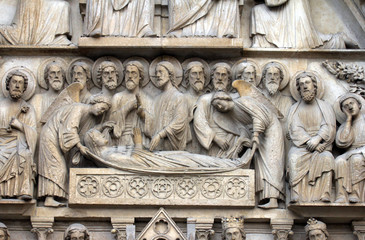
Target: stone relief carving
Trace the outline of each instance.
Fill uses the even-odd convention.
[[[346,119],[339,128],[336,135],[336,145],[341,148],[345,148],[346,152],[335,159],[336,198],[336,203],[343,203],[345,202],[356,203],[365,201],[365,190],[364,186],[365,182],[365,175],[364,158],[362,151],[364,143],[362,131],[364,128],[365,120],[365,116],[362,110],[363,99],[359,95],[351,93],[347,93],[339,99],[340,110],[346,115]]]
[[[217,1],[211,0],[201,0],[197,1],[193,0],[178,0],[169,2],[169,18],[170,28],[167,33],[168,36],[179,37],[204,37],[233,38],[238,37],[239,33],[240,24],[239,5],[239,1],[235,0],[221,0]]]
[[[0,43],[4,45],[70,45],[73,43],[69,40],[72,34],[71,30],[70,7],[68,2],[63,0],[61,1],[50,0],[52,1],[42,0],[19,0],[17,6],[16,14],[11,25],[1,26],[0,31]]]
[[[326,224],[313,218],[310,218],[308,221],[306,227],[305,225],[306,239],[309,240],[327,240],[329,236],[329,233],[328,233]]]
[[[88,230],[84,225],[77,223],[73,224],[71,224],[65,231],[64,236],[64,240],[90,240],[91,238],[90,234]]]
[[[42,64],[40,66],[38,70],[38,85],[43,89],[48,90],[45,92],[37,94],[32,98],[30,102],[33,106],[35,108],[37,119],[39,125],[43,115],[48,109],[66,85],[66,71],[67,63],[63,59],[59,58],[52,58],[47,60]]]
[[[223,218],[222,221],[222,229],[223,227],[222,238],[224,240],[242,240],[246,239],[246,234],[244,230],[244,222],[243,218],[237,218],[232,217],[228,218]]]
[[[33,107],[27,103],[24,99],[32,91],[30,86],[34,85],[34,80],[26,69],[20,67],[9,70],[5,75],[3,92],[6,91],[5,97],[0,100],[0,140],[1,144],[0,149],[0,196],[3,198],[18,198],[24,200],[30,200],[33,198],[35,171],[34,155],[37,141],[36,120],[36,115]]]
[[[40,137],[38,171],[39,177],[38,198],[46,197],[45,206],[53,207],[64,206],[64,204],[59,202],[54,199],[56,197],[64,200],[68,198],[68,172],[66,159],[70,159],[72,164],[76,165],[80,162],[81,154],[84,156],[88,154],[87,149],[83,144],[83,137],[87,130],[91,128],[96,124],[94,116],[99,116],[109,109],[111,105],[110,99],[104,95],[99,95],[90,100],[90,104],[75,103],[67,105],[56,112],[52,116],[43,127]]]
[[[257,87],[260,85],[261,79],[261,71],[259,66],[254,61],[245,59],[243,59],[238,61],[234,64],[232,68],[233,74],[233,79],[239,79],[244,80],[252,84]]]
[[[94,37],[116,36],[125,37],[153,37],[157,35],[153,31],[154,4],[155,4],[153,0],[148,0],[141,2],[137,0],[87,0],[85,21],[84,26],[84,32],[85,36]]]
[[[323,48],[337,49],[344,48],[358,48],[358,45],[344,33],[329,34],[327,35],[321,33],[316,30],[311,15],[311,11],[309,2],[305,0],[283,0],[279,1],[271,0],[267,0],[264,4],[260,4],[252,8],[251,17],[250,35],[252,39],[252,47],[257,48],[295,48],[300,49]]]
[[[6,225],[0,222],[0,240],[10,240],[10,234]]]
[[[290,200],[292,203],[303,202],[311,202],[315,201],[330,202],[331,200],[332,177],[334,168],[334,158],[331,152],[332,148],[332,144],[335,138],[336,131],[335,114],[332,106],[320,99],[323,94],[324,89],[321,81],[313,72],[301,72],[295,75],[291,85],[291,92],[293,96],[298,102],[291,107],[288,118],[288,125],[290,137],[293,143],[288,154],[288,164],[290,180],[289,179],[291,195]]]

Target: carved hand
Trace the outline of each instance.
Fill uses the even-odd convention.
[[[149,150],[152,151],[157,147],[161,139],[159,134],[156,134],[152,139],[151,141],[150,148]]]
[[[315,150],[321,153],[322,152],[325,150],[326,146],[326,144],[324,143],[320,144],[316,147],[316,149]]]
[[[108,128],[113,129],[116,124],[114,121],[108,121],[104,123],[103,123],[102,127],[103,129]]]
[[[88,152],[88,148],[80,144],[78,144],[78,147],[82,155],[87,156],[88,155],[87,150]]]
[[[23,131],[23,125],[18,119],[13,117],[10,122],[10,126],[13,128],[20,130],[18,131]]]
[[[352,115],[349,111],[348,109],[343,109],[344,112],[347,118],[347,120],[345,121],[351,122],[352,120]]]
[[[317,135],[317,136],[312,137],[308,142],[307,140],[307,145],[306,149],[311,152],[313,152],[316,148],[322,139],[321,137]]]
[[[227,139],[220,137],[216,135],[214,138],[214,142],[224,151],[227,151],[229,147],[229,143],[228,143]]]

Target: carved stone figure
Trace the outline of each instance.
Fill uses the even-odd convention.
[[[84,31],[86,36],[95,37],[111,36],[132,37],[152,37],[157,35],[153,31],[154,1],[148,0],[143,1],[135,0],[87,0],[85,24],[85,29]]]
[[[243,218],[236,218],[230,217],[232,218],[223,218],[222,221],[222,229],[223,227],[222,238],[224,240],[242,240],[246,239],[246,234],[244,230],[244,222]]]
[[[199,97],[205,93],[204,90],[205,88],[210,82],[208,78],[210,77],[208,64],[203,60],[196,59],[192,59],[190,62],[189,60],[182,65],[186,65],[184,69],[184,81],[188,91],[184,94],[188,106],[190,134],[187,145],[187,151],[195,153],[202,153],[202,149],[193,129],[193,124],[194,112],[196,108],[196,104]]]
[[[64,88],[66,80],[65,69],[63,69],[61,64],[55,61],[51,61],[44,69],[44,82],[45,86],[48,91],[46,92],[35,95],[31,100],[31,104],[34,106],[36,113],[38,123],[41,120],[42,116]]]
[[[117,67],[115,63],[111,61],[104,61],[99,64],[97,72],[97,79],[98,83],[102,86],[101,94],[111,97],[115,94],[115,91],[118,85],[119,74],[118,73]]]
[[[250,35],[252,38],[252,47],[267,47],[307,49],[316,48],[327,48],[336,49],[350,47],[356,47],[357,45],[343,33],[339,33],[326,35],[320,33],[316,30],[311,17],[311,11],[309,3],[307,0],[283,0],[279,1],[275,0],[266,0],[264,4],[257,5],[252,9],[251,18],[251,26]]]
[[[346,152],[335,159],[336,198],[336,203],[341,203],[345,202],[356,203],[365,201],[365,167],[364,163],[365,159],[363,153],[365,146],[365,139],[364,134],[362,134],[365,127],[365,114],[361,112],[362,106],[362,98],[355,94],[349,93],[340,98],[339,102],[340,102],[341,111],[346,114],[346,121],[339,127],[336,137],[336,145],[341,148],[347,148]]]
[[[306,226],[305,225],[306,236],[306,240],[327,240],[329,236],[329,233],[328,233],[326,224],[313,218],[309,219]]]
[[[77,224],[71,224],[65,231],[64,236],[64,240],[90,240],[90,234],[88,230],[84,225],[76,223]]]
[[[240,25],[239,6],[239,2],[236,0],[177,0],[173,1],[169,1],[170,28],[167,34],[178,37],[216,37],[220,38],[224,37],[231,38],[238,37]]]
[[[251,61],[248,61],[244,60],[246,61],[241,61],[236,63],[232,68],[234,77],[234,80],[240,79],[250,83],[257,87],[260,84],[261,80],[258,76],[260,70],[258,68],[257,64]]]
[[[89,90],[91,89],[93,83],[92,82],[91,66],[86,62],[84,61],[75,61],[70,68],[71,83],[72,82],[73,83],[77,82],[82,84],[83,88],[80,93],[80,102],[86,104],[90,102],[90,99],[92,95]]]
[[[0,28],[0,43],[7,45],[68,45],[72,44],[68,38],[71,36],[71,29],[70,10],[69,3],[63,0],[61,1],[50,0],[52,1],[42,0],[19,0],[17,7],[17,11],[14,19],[12,25],[8,26],[4,26]]]
[[[35,168],[33,160],[37,140],[36,121],[35,109],[21,98],[27,89],[29,80],[26,74],[21,71],[15,69],[8,73],[6,79],[6,89],[9,93],[9,97],[0,99],[0,176],[0,196],[13,198],[17,197],[24,200],[31,200],[33,197],[34,180]]]
[[[116,142],[112,145],[121,146],[126,146],[128,149],[134,146],[133,137],[133,128],[138,127],[144,132],[143,128],[143,124],[137,113],[138,107],[149,106],[151,103],[149,96],[140,88],[148,82],[148,65],[145,67],[142,61],[132,60],[127,62],[125,68],[125,80],[126,90],[123,91],[114,95],[112,99],[112,105],[110,111],[109,120],[114,121],[116,125],[113,130],[113,136]]]
[[[38,186],[38,198],[46,197],[44,206],[57,207],[65,205],[53,199],[56,197],[62,200],[67,199],[68,195],[68,190],[67,186],[68,182],[67,155],[75,151],[70,150],[78,149],[77,155],[71,156],[73,164],[77,164],[80,160],[80,153],[85,156],[87,155],[87,148],[82,145],[83,141],[83,137],[87,130],[91,128],[95,125],[95,116],[99,116],[109,109],[111,104],[108,97],[101,95],[96,95],[90,102],[90,104],[75,103],[64,107],[55,112],[43,127],[40,138],[38,170],[39,177]]]
[[[6,225],[0,222],[0,240],[10,240],[10,235],[8,229]]]
[[[327,202],[331,202],[331,196],[332,178],[334,167],[334,158],[331,152],[332,148],[332,144],[335,138],[336,130],[336,124],[334,112],[332,106],[316,97],[321,92],[319,79],[312,72],[301,72],[295,79],[296,91],[300,93],[300,100],[291,107],[288,118],[288,128],[293,144],[288,154],[288,163],[290,179],[291,199],[291,203],[318,201]],[[294,97],[297,93],[291,92]]]
[[[281,64],[276,62],[271,62],[266,64],[264,68],[262,76],[263,92],[264,94],[284,116],[283,121],[285,123],[291,106],[292,106],[294,102],[292,98],[288,96],[283,95],[280,90],[284,89],[287,85],[289,81],[289,77],[283,75],[288,73],[286,72]]]
[[[150,150],[183,150],[185,149],[189,131],[188,126],[188,110],[184,95],[177,90],[175,75],[175,67],[170,61],[162,61],[157,64],[155,71],[156,77],[153,83],[160,89],[162,90],[162,94],[158,95],[149,113],[144,109],[140,108],[140,115],[144,120],[144,130],[146,135],[151,138]]]

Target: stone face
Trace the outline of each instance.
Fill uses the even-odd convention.
[[[365,99],[364,71],[365,19],[363,14],[364,2],[359,0],[269,0],[265,1],[247,0],[79,0],[0,0],[0,75],[1,79],[0,136],[0,239],[54,240],[67,239],[168,240],[196,239],[213,240],[331,239],[351,240],[364,238],[365,189],[363,124]]]

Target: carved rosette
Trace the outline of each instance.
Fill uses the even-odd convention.
[[[214,199],[218,197],[222,194],[222,183],[216,178],[208,178],[203,181],[201,189],[201,192],[203,196],[209,199]]]
[[[135,177],[131,179],[130,179],[128,183],[127,190],[129,195],[134,198],[142,198],[147,195],[148,191],[149,191],[148,182],[146,178],[140,177]]]
[[[172,194],[174,189],[173,186],[173,185],[169,179],[165,178],[158,178],[153,182],[152,193],[152,194],[158,198],[163,199],[169,198]]]
[[[87,198],[91,198],[96,196],[96,195],[99,191],[99,182],[95,177],[91,176],[83,176],[79,181],[77,187],[77,189],[80,195]]]
[[[102,188],[104,195],[111,198],[119,197],[124,191],[124,186],[123,182],[120,178],[115,176],[112,176],[107,178],[103,181]]]
[[[229,179],[226,185],[226,193],[230,198],[237,199],[243,198],[247,193],[247,188],[248,188],[247,184],[243,178],[239,178],[238,177]]]
[[[176,188],[176,192],[178,196],[184,199],[190,199],[195,197],[198,192],[197,182],[196,179],[192,178],[182,178],[177,181]]]

